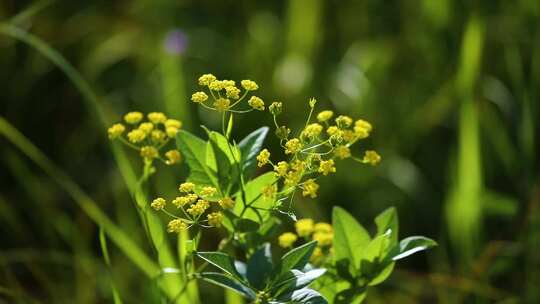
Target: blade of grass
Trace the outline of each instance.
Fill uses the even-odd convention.
[[[110,279],[110,284],[113,297],[113,300],[115,304],[122,304],[122,301],[113,279],[110,259],[108,251],[107,244],[106,236],[104,230],[100,227],[99,234],[100,244],[104,260],[106,265],[107,265]]]

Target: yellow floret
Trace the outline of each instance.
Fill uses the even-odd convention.
[[[285,154],[295,154],[301,150],[302,146],[302,145],[299,139],[295,138],[288,140],[285,145]]]
[[[195,184],[190,182],[185,182],[181,184],[180,183],[179,190],[181,192],[188,193],[193,192],[195,188]]]
[[[141,148],[140,153],[141,157],[142,157],[148,160],[151,160],[158,157],[159,155],[158,151],[155,147],[151,146],[145,146]]]
[[[124,121],[129,124],[136,124],[140,122],[143,118],[143,114],[140,112],[128,112],[124,117]]]
[[[123,125],[119,123],[112,125],[108,130],[108,135],[110,139],[114,139],[120,136],[124,133],[125,129],[124,125]]]
[[[208,87],[209,87],[210,90],[215,91],[219,91],[226,87],[224,82],[219,80],[215,80],[211,82]]]
[[[295,224],[295,228],[297,233],[300,237],[306,237],[310,236],[313,231],[314,227],[314,222],[312,219],[306,218],[307,219],[302,219],[298,220]]]
[[[180,219],[174,219],[169,222],[167,226],[167,231],[170,233],[179,233],[186,230],[187,228],[187,226],[185,222]]]
[[[233,99],[239,99],[240,89],[234,86],[229,86],[225,87],[226,92],[226,96]]]
[[[315,224],[314,229],[315,232],[328,233],[332,233],[333,231],[333,229],[331,225],[327,223],[323,222],[320,222]]]
[[[339,158],[341,159],[345,159],[350,157],[351,155],[350,148],[346,146],[342,145],[338,146],[334,149],[334,155]]]
[[[187,211],[189,214],[195,217],[197,217],[203,214],[209,207],[209,202],[205,200],[201,199],[199,199],[196,204],[191,205],[191,206]]]
[[[146,138],[146,134],[144,131],[137,129],[130,131],[127,135],[129,141],[133,143],[138,143],[142,141]]]
[[[191,203],[191,201],[189,197],[187,196],[180,196],[182,197],[177,197],[171,202],[178,208],[180,208],[186,205]]]
[[[323,129],[323,128],[320,124],[316,123],[312,123],[314,124],[310,124],[307,126],[305,128],[302,132],[303,137],[314,138],[318,136],[319,136]]]
[[[174,119],[167,119],[164,124],[166,128],[173,127],[177,129],[180,129],[182,126],[182,122],[178,120]]]
[[[333,240],[333,234],[331,233],[319,232],[315,232],[313,235],[313,240],[316,240],[319,246],[323,247],[331,245]]]
[[[181,155],[179,151],[177,150],[170,150],[165,153],[165,157],[167,158],[166,163],[168,165],[170,165],[178,163],[181,161]]]
[[[309,196],[312,198],[316,198],[317,196],[317,192],[319,188],[319,186],[315,181],[314,179],[307,179],[302,186],[303,190],[302,195],[305,196]]]
[[[160,112],[152,112],[147,115],[149,121],[155,124],[159,124],[164,123],[167,119],[166,115],[164,113]]]
[[[173,138],[175,137],[178,132],[178,128],[171,126],[167,127],[166,126],[166,131],[165,131],[168,137]]]
[[[253,108],[257,110],[262,111],[265,109],[265,105],[263,100],[260,98],[256,96],[252,96],[248,101],[248,104]]]
[[[218,190],[214,187],[208,186],[204,186],[206,187],[203,187],[200,193],[201,196],[210,196],[214,195],[217,191]]]
[[[202,92],[196,92],[192,94],[191,100],[196,103],[201,103],[207,100],[208,99],[208,95],[206,93]]]
[[[329,110],[326,110],[321,112],[317,115],[317,119],[319,122],[323,122],[327,121],[332,118],[334,114],[333,112]]]
[[[221,112],[228,110],[228,109],[230,105],[230,100],[225,98],[218,98],[214,103],[213,105],[216,109],[217,110]]]
[[[277,191],[277,189],[275,185],[268,185],[262,189],[262,194],[263,194],[265,198],[273,198],[275,195]]]
[[[223,219],[223,214],[220,212],[215,212],[208,214],[207,218],[210,225],[214,227],[220,227],[222,223]]]
[[[341,115],[335,119],[336,123],[339,128],[346,128],[350,127],[353,121],[349,116]]]
[[[286,232],[279,236],[278,241],[280,246],[284,248],[288,248],[292,246],[296,241],[297,240],[297,236],[293,233],[289,232]]]
[[[235,203],[233,199],[229,197],[226,197],[218,201],[218,203],[221,207],[221,208],[225,209],[229,209],[233,207]]]
[[[148,122],[144,122],[139,125],[138,129],[142,131],[147,135],[154,129],[154,125],[152,123]]]
[[[259,88],[256,82],[255,82],[251,80],[242,80],[241,83],[242,87],[246,90],[251,91],[257,90]]]
[[[362,160],[362,162],[371,164],[372,165],[376,165],[380,162],[381,158],[381,157],[377,152],[372,150],[367,150],[369,151],[366,151],[364,156]]]
[[[163,210],[166,205],[166,200],[162,198],[157,198],[153,200],[151,204],[151,208],[152,208],[156,210]]]
[[[167,136],[166,133],[158,129],[155,129],[157,130],[153,130],[150,134],[150,137],[153,142],[160,144],[164,142],[165,142]]]
[[[331,158],[330,160],[322,161],[321,160],[320,165],[318,169],[318,172],[322,173],[324,175],[329,175],[327,174],[336,172],[335,164],[333,160]]]
[[[274,165],[274,170],[278,176],[284,177],[287,173],[289,167],[287,162],[283,161],[280,161],[275,167]]]
[[[199,85],[207,86],[212,82],[216,80],[216,78],[214,75],[210,74],[205,74],[201,76],[200,76],[198,80]]]
[[[256,158],[258,162],[258,167],[262,167],[263,166],[269,162],[270,153],[267,149],[263,149],[258,155]]]
[[[361,139],[366,138],[368,137],[372,129],[372,125],[368,122],[364,120],[360,119],[355,122],[354,131],[356,135],[357,136]]]

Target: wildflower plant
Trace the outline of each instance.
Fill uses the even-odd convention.
[[[180,271],[185,282],[202,279],[233,290],[254,303],[359,303],[363,298],[367,287],[383,281],[391,271],[394,261],[415,251],[433,246],[434,242],[428,239],[407,239],[397,243],[397,216],[394,211],[384,213],[376,219],[378,231],[374,239],[342,209],[335,208],[332,224],[306,219],[298,219],[295,213],[295,198],[301,196],[311,199],[317,199],[321,181],[338,170],[339,162],[348,158],[362,164],[377,165],[382,159],[376,151],[363,148],[360,143],[371,135],[373,128],[368,121],[335,114],[331,110],[315,111],[317,101],[311,98],[306,105],[309,113],[302,129],[293,131],[279,119],[285,105],[279,101],[268,105],[255,93],[259,87],[253,80],[243,80],[238,84],[232,80],[220,80],[211,74],[204,74],[198,80],[201,90],[192,94],[191,101],[208,110],[221,114],[221,130],[217,131],[203,127],[207,138],[201,138],[183,129],[180,121],[168,118],[163,113],[155,112],[144,115],[139,112],[130,112],[124,116],[124,122],[111,126],[108,131],[110,140],[117,140],[138,152],[143,160],[143,184],[155,171],[156,160],[170,166],[183,160],[190,170],[186,180],[178,182],[177,195],[170,197],[156,196],[140,209],[163,213],[169,220],[162,230],[172,233],[192,236],[190,240],[181,240]],[[263,145],[270,129],[264,126],[257,129],[238,142],[233,138],[234,116],[254,112],[269,112],[274,124],[274,134],[279,140],[285,159],[278,159]],[[214,252],[198,252],[198,241],[207,229],[221,229],[225,237]],[[289,250],[277,263],[273,261],[270,242]],[[280,226],[294,221],[295,232],[281,231]],[[207,264],[214,265],[224,272],[206,271]],[[344,226],[350,227],[356,232],[352,238],[345,233]],[[154,222],[150,227],[160,227],[151,215],[146,217]],[[322,284],[316,281],[332,280],[334,284]],[[154,244],[163,240],[158,231]],[[242,253],[238,260],[231,252]],[[257,168],[265,173],[256,175]]]

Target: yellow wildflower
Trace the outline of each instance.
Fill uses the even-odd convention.
[[[248,101],[248,104],[253,108],[257,110],[262,111],[266,108],[262,99],[256,96],[252,96]]]
[[[170,165],[178,163],[181,161],[181,155],[179,151],[177,150],[170,150],[165,153],[165,157],[167,158],[166,163],[168,165]]]
[[[314,179],[307,179],[303,184],[303,190],[302,195],[305,196],[309,196],[312,198],[316,198],[317,196],[317,192],[319,188],[319,186],[315,181]]]
[[[196,204],[191,205],[190,207],[187,211],[189,214],[195,217],[197,217],[204,213],[209,207],[209,202],[205,200],[199,199]]]
[[[277,190],[275,185],[268,185],[262,189],[262,194],[263,194],[265,198],[273,198],[276,193]]]
[[[352,125],[353,120],[349,116],[341,115],[335,119],[336,123],[339,128],[347,128]]]
[[[295,224],[295,228],[297,233],[300,237],[306,237],[310,236],[313,231],[314,227],[314,222],[312,219],[306,218],[307,219],[302,219],[298,220]]]
[[[188,202],[188,204],[190,204],[196,202],[198,200],[199,196],[193,193],[192,193],[190,194],[189,194],[185,196]]]
[[[339,158],[341,159],[345,159],[350,157],[351,155],[350,148],[344,145],[339,145],[341,146],[337,146],[334,150],[334,155]]]
[[[142,131],[147,135],[154,129],[154,125],[152,123],[148,122],[144,122],[139,125],[138,129]]]
[[[296,159],[297,160],[292,161],[290,166],[292,170],[297,171],[295,172],[300,172],[304,171],[306,164],[306,163],[307,162]]]
[[[166,128],[173,127],[177,129],[180,129],[182,126],[182,122],[178,120],[174,119],[167,119],[164,124]]]
[[[263,166],[269,162],[270,153],[267,149],[263,149],[258,155],[256,158],[258,162],[258,167],[262,167]]]
[[[314,124],[310,124],[302,131],[302,135],[309,138],[314,138],[318,136],[319,136],[323,129],[323,128],[320,124],[316,123],[312,123]]]
[[[166,133],[158,129],[154,130],[150,133],[150,138],[151,138],[153,142],[160,144],[164,142],[165,141],[167,136]]]
[[[151,146],[145,146],[141,148],[140,153],[141,157],[142,157],[148,160],[151,160],[158,157],[159,155],[158,151],[155,147]]]
[[[208,99],[208,95],[206,93],[202,92],[196,92],[192,94],[191,100],[196,103],[201,103],[207,100]]]
[[[138,143],[142,141],[146,138],[146,133],[143,131],[138,129],[134,129],[127,134],[128,140],[133,143]]]
[[[187,196],[179,196],[181,197],[177,197],[171,202],[178,208],[180,208],[186,205],[191,203],[191,201],[189,197]]]
[[[331,136],[340,136],[342,135],[342,131],[336,126],[331,126],[327,128],[326,132]]]
[[[372,150],[367,150],[369,151],[366,151],[364,156],[362,160],[363,163],[368,163],[374,166],[375,165],[376,165],[380,162],[381,158],[381,157],[377,152]]]
[[[356,133],[351,130],[343,130],[342,133],[342,138],[347,142],[351,142],[355,140],[356,138]]]
[[[219,200],[218,203],[223,209],[229,209],[233,207],[235,203],[233,199],[229,197],[225,197],[225,198]]]
[[[225,87],[226,92],[226,96],[233,99],[239,99],[240,89],[234,86],[229,86]]]
[[[313,235],[313,240],[316,240],[319,246],[323,247],[331,245],[333,240],[333,235],[332,233],[320,232],[315,232]]]
[[[372,125],[368,122],[364,120],[360,119],[355,122],[354,131],[355,133],[360,139],[367,138],[372,129]]]
[[[108,130],[108,135],[110,139],[114,139],[122,135],[125,130],[125,129],[124,125],[123,125],[119,123],[112,125]]]
[[[167,118],[164,113],[160,112],[152,112],[148,114],[148,120],[155,124],[166,123],[164,122],[168,119]]]
[[[166,200],[162,198],[157,198],[153,200],[151,204],[151,207],[156,210],[160,210],[164,209],[164,208],[166,204]]]
[[[232,87],[236,86],[236,82],[233,80],[222,80],[222,84],[224,88],[231,87]]]
[[[283,161],[279,161],[281,162],[278,162],[277,166],[274,166],[274,171],[275,171],[277,175],[282,177],[286,175],[287,173],[288,167],[289,167],[287,162]]]
[[[334,165],[335,164],[333,160],[331,158],[330,160],[322,161],[321,160],[320,165],[318,171],[324,175],[328,175],[330,173],[336,172],[336,169]]]
[[[208,222],[211,226],[216,227],[220,227],[222,223],[223,219],[223,214],[220,212],[213,212],[207,215]]]
[[[326,233],[332,233],[333,231],[333,229],[331,225],[327,223],[323,222],[320,222],[315,224],[314,229],[315,232]]]
[[[301,150],[302,146],[302,145],[299,139],[295,138],[292,138],[285,143],[285,154],[295,154]]]
[[[212,82],[216,80],[216,78],[214,75],[210,74],[205,74],[201,76],[200,76],[198,80],[199,85],[207,86]]]
[[[185,182],[179,185],[179,191],[181,192],[188,193],[193,192],[195,188],[195,184],[190,182]]]
[[[124,121],[129,124],[136,124],[140,122],[143,118],[143,114],[140,112],[130,112],[125,115],[124,116]]]
[[[282,103],[280,102],[272,102],[274,103],[270,104],[269,109],[270,113],[275,116],[281,114],[282,110]]]
[[[213,105],[216,109],[217,110],[221,112],[225,111],[229,108],[230,104],[230,100],[225,98],[218,98],[214,103]]]
[[[175,137],[178,132],[178,128],[177,128],[173,126],[168,126],[170,127],[166,127],[166,132],[167,136],[171,138]]]
[[[329,110],[326,110],[321,112],[317,115],[317,119],[319,122],[323,122],[327,121],[332,118],[334,114],[333,112]]]
[[[246,90],[251,91],[253,91],[258,89],[258,87],[257,83],[251,80],[242,80],[241,83],[242,87]]]
[[[225,83],[224,85],[223,81],[218,80],[214,80],[208,85],[209,89],[215,91],[219,91],[225,88]]]
[[[296,241],[297,240],[297,236],[293,233],[289,232],[286,232],[279,236],[278,241],[280,246],[284,248],[288,248],[292,246]]]
[[[174,219],[169,222],[167,226],[167,231],[170,233],[179,233],[186,230],[187,228],[187,226],[185,222],[180,219]]]
[[[217,191],[218,190],[214,187],[210,186],[207,186],[203,187],[200,193],[201,196],[210,196],[214,195]]]
[[[296,186],[301,179],[302,176],[300,172],[298,171],[290,171],[286,174],[285,178],[284,183],[286,187],[292,187]]]

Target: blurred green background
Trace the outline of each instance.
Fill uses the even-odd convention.
[[[15,126],[83,188],[113,220],[150,253],[149,246],[113,157],[101,117],[111,124],[129,110],[161,110],[184,121],[186,128],[202,135],[200,123],[218,129],[219,119],[189,102],[198,75],[209,72],[226,79],[254,79],[262,86],[259,95],[268,102],[282,101],[286,110],[282,118],[292,126],[304,123],[309,97],[317,97],[320,107],[371,121],[376,126],[372,138],[361,148],[376,148],[384,158],[380,166],[373,168],[342,161],[334,178],[322,179],[319,200],[297,201],[299,215],[328,221],[332,205],[343,206],[372,229],[371,219],[390,205],[399,208],[402,235],[422,234],[437,240],[441,246],[399,265],[389,281],[371,292],[366,303],[540,303],[540,172],[539,168],[540,28],[540,1],[362,0],[355,1],[319,0],[261,1],[148,0],[44,1],[0,0],[0,115]],[[98,228],[54,181],[2,136],[0,142],[0,301],[4,303],[112,303],[111,276],[126,303],[143,303],[157,289],[111,244],[111,267],[105,265],[99,245]],[[103,111],[100,116],[68,76],[41,52],[16,38],[17,33],[30,33],[64,56],[88,82]],[[155,180],[154,193],[172,193],[187,171],[162,168]],[[263,124],[270,124],[270,114],[254,113],[240,117],[234,135],[238,139]],[[223,290],[205,284],[201,290],[203,303],[221,303]],[[214,249],[221,235],[205,234],[204,246]],[[266,142],[277,151],[275,137]]]

